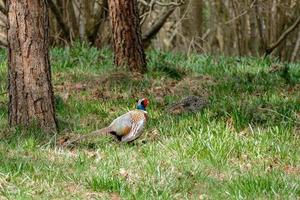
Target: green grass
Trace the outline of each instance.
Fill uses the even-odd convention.
[[[113,54],[107,49],[100,50],[79,44],[74,47],[65,49],[55,48],[51,50],[51,61],[57,113],[60,131],[59,135],[52,136],[46,135],[33,128],[26,131],[19,129],[9,129],[7,123],[7,94],[3,94],[6,90],[7,69],[5,51],[0,53],[0,199],[115,199],[119,197],[125,199],[300,199],[300,194],[300,74],[300,64],[288,64],[289,70],[283,71],[284,63],[270,59],[263,60],[258,58],[215,57],[204,55],[195,55],[187,56],[156,51],[147,51],[149,71],[143,77],[133,76],[125,70],[119,70],[113,67],[112,60]],[[62,135],[84,134],[107,125],[116,117],[133,108],[137,98],[147,96],[151,103],[148,110],[150,119],[143,136],[132,144],[121,144],[113,141],[109,138],[99,138],[89,142],[84,142],[73,150],[59,148],[54,142]],[[209,100],[209,106],[199,113],[171,116],[165,112],[165,106],[189,94],[201,95]],[[271,71],[279,65],[279,70]]]

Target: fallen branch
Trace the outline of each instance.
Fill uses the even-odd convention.
[[[150,44],[151,41],[154,37],[160,30],[163,26],[169,17],[175,10],[178,7],[171,7],[171,8],[167,10],[164,14],[162,14],[154,25],[147,31],[142,35],[142,39],[144,46],[144,48],[147,48]]]
[[[270,46],[266,48],[265,52],[264,57],[266,57],[272,53],[287,37],[291,32],[295,30],[300,23],[300,15],[295,22],[285,31],[284,31],[276,42],[271,44]]]

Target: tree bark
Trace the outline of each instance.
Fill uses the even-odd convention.
[[[58,130],[55,118],[54,97],[51,82],[51,76],[48,49],[48,8],[45,0],[8,0],[8,68],[9,78],[9,125],[14,126],[19,125],[27,127],[27,126],[36,125],[47,132]]]
[[[146,62],[144,50],[142,45],[140,21],[138,15],[137,0],[109,0],[109,8],[110,18],[113,35],[114,58],[114,62],[116,66],[124,66],[128,67],[131,71],[135,71],[143,73],[146,71]]]

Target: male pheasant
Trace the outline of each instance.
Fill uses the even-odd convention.
[[[115,136],[119,140],[123,142],[129,142],[134,140],[140,136],[143,131],[144,128],[147,120],[147,113],[146,108],[149,103],[148,99],[144,98],[139,100],[138,100],[137,104],[136,109],[128,112],[120,116],[114,120],[113,121],[109,126],[100,130],[103,132],[109,133]]]
[[[63,142],[63,146],[68,146],[86,138],[101,135],[112,135],[116,137],[119,141],[125,142],[129,142],[134,140],[138,138],[141,134],[146,124],[147,118],[147,113],[146,108],[149,103],[148,99],[144,98],[137,101],[137,105],[135,110],[130,111],[120,116],[114,120],[112,122],[109,126],[93,132],[89,134],[81,136],[81,137],[76,139],[72,141],[67,141]]]

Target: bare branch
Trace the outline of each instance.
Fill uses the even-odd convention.
[[[270,45],[265,51],[264,57],[268,56],[269,55],[284,41],[291,32],[295,30],[300,23],[300,15],[297,19],[287,30],[282,33],[278,40]]]
[[[148,3],[144,0],[139,0],[137,1],[143,4],[143,5],[148,6]]]
[[[161,6],[180,6],[184,4],[184,2],[183,1],[175,2],[164,3],[162,2],[156,1],[155,3]]]
[[[229,20],[224,23],[224,25],[227,25],[240,18],[248,13],[255,5],[257,0],[254,0],[247,9],[246,9],[238,15]]]
[[[163,26],[167,20],[169,16],[173,13],[176,8],[177,7],[170,7],[165,13],[161,15],[157,21],[147,32],[143,34],[142,39],[143,43],[145,48],[147,48],[150,44],[151,39],[156,35]]]

